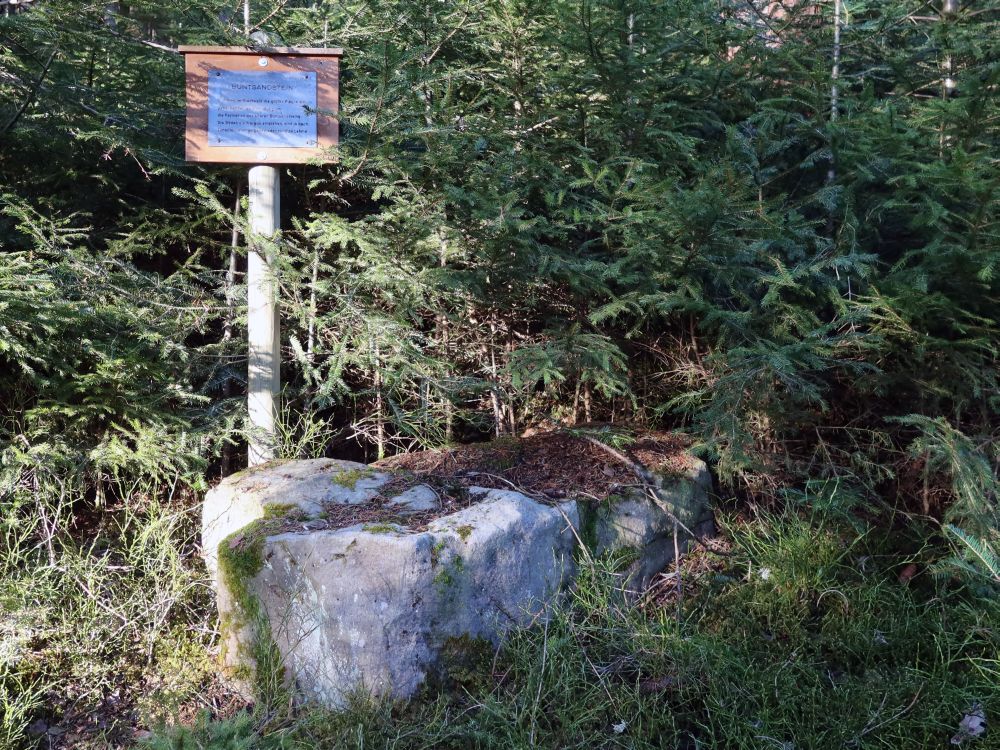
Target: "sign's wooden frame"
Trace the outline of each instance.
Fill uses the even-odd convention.
[[[339,64],[343,51],[338,48],[269,48],[262,50],[240,47],[182,46],[178,50],[185,55],[186,89],[186,117],[185,156],[187,161],[201,162],[261,164],[301,163],[318,159],[331,159],[330,149],[339,143]],[[217,69],[232,71],[315,72],[317,83],[317,147],[281,147],[211,146],[208,142],[208,78],[211,71]]]

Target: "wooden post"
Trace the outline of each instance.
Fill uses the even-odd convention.
[[[280,338],[276,283],[273,264],[268,257],[268,248],[280,227],[280,185],[278,169],[272,166],[254,166],[249,170],[248,193],[251,236],[249,246],[247,273],[249,358],[248,363],[248,407],[250,426],[248,453],[248,464],[253,466],[275,458],[275,423],[280,385]]]

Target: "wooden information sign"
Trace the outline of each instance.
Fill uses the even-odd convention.
[[[275,458],[280,383],[280,319],[274,268],[274,252],[280,241],[280,174],[276,164],[299,163],[330,156],[327,150],[338,143],[339,71],[340,49],[181,46],[180,50],[185,56],[187,114],[185,144],[187,162],[235,162],[249,165],[248,182],[247,325],[248,345],[247,396],[248,418],[248,463],[252,466]]]
[[[240,47],[181,46],[180,50],[185,56],[187,109],[185,151],[186,161],[258,164],[300,163],[323,157],[325,151],[339,142],[339,63],[343,50],[320,48],[270,48],[262,50]]]

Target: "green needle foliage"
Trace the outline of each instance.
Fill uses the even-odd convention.
[[[942,417],[980,443],[994,429],[997,401],[996,13],[985,3],[916,16],[905,3],[850,3],[839,16],[840,45],[835,47],[833,3],[793,3],[783,12],[716,0],[682,2],[579,3],[484,0],[443,4],[396,1],[346,3],[288,2],[275,14],[251,4],[251,23],[288,44],[344,46],[342,145],[332,166],[289,169],[285,182],[286,232],[275,262],[282,281],[289,411],[314,413],[331,424],[330,451],[353,439],[368,454],[519,430],[549,415],[568,421],[622,419],[684,425],[698,435],[726,481],[759,492],[777,471],[793,477],[822,470],[880,493],[913,435],[896,417]],[[232,207],[241,189],[237,169],[181,169],[181,71],[176,42],[244,42],[241,19],[219,4],[117,6],[50,3],[3,21],[10,116],[2,168],[35,211],[86,212],[95,250],[118,246],[124,259],[156,252],[158,273],[205,253],[188,273],[219,296],[231,232],[246,229]],[[59,190],[55,174],[34,175],[41,153],[54,155],[77,189]],[[241,387],[229,369],[219,375],[230,396]],[[227,299],[239,299],[239,269]]]
[[[966,572],[985,602],[995,595],[1000,322],[1000,19],[994,1],[970,0],[920,6],[898,0],[769,3],[730,0],[290,0],[276,5],[250,1],[250,32],[264,31],[278,44],[343,47],[341,143],[332,161],[283,169],[284,234],[267,248],[281,289],[283,377],[280,455],[371,459],[396,451],[516,434],[548,420],[678,429],[710,460],[725,494],[933,525],[927,562],[946,579]],[[206,671],[196,657],[211,642],[209,603],[194,559],[197,494],[207,481],[235,470],[243,453],[245,174],[241,167],[184,165],[182,44],[247,44],[238,2],[35,0],[26,11],[0,17],[0,613],[6,622],[31,622],[33,637],[0,643],[0,741],[20,742],[44,701],[56,707],[45,716],[104,708],[135,718],[140,694],[153,683],[181,702],[185,691],[168,676]],[[793,741],[784,707],[764,695],[685,694],[685,706],[710,697],[716,716],[698,715],[697,724],[718,744],[772,746]],[[513,741],[584,743],[581,728],[544,734],[538,700],[510,720]],[[743,728],[728,733],[729,712],[752,704],[780,729]],[[844,722],[836,740],[863,744],[883,730],[884,710],[869,710],[873,729]],[[887,677],[886,706],[905,708],[916,685]],[[762,667],[738,650],[747,680],[764,679]],[[247,745],[242,724],[226,742]]]

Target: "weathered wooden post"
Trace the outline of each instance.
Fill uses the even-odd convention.
[[[278,169],[272,166],[254,166],[249,171],[248,196],[250,240],[247,260],[248,346],[247,404],[251,431],[248,443],[248,462],[250,466],[274,459],[274,427],[277,414],[277,402],[280,392],[280,333],[275,270],[269,255],[280,227],[280,182]]]
[[[185,56],[187,115],[185,155],[188,161],[249,163],[249,226],[247,271],[248,317],[248,410],[250,429],[247,461],[252,466],[274,458],[275,426],[280,385],[280,345],[279,312],[274,263],[280,227],[280,174],[274,165],[322,159],[339,140],[339,49],[212,47],[180,47]]]

